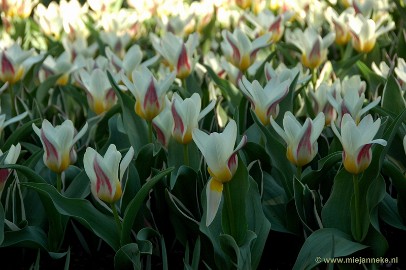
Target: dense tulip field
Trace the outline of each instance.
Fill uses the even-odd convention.
[[[46,1],[30,0],[3,0],[1,4],[0,83],[0,269],[372,269],[406,269],[405,243],[406,239],[406,2],[402,0],[131,0]]]

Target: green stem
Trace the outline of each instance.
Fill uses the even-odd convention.
[[[15,96],[13,86],[11,83],[8,87],[10,97],[11,107],[11,117],[13,117],[17,115],[16,113],[15,100]]]
[[[317,75],[317,70],[315,67],[312,71],[312,82],[314,90],[316,89]]]
[[[301,166],[297,166],[297,174],[296,175],[298,180],[301,181],[302,169],[302,167]]]
[[[62,190],[62,173],[57,173],[57,184],[56,182],[57,186],[57,190],[60,194]]]
[[[230,228],[231,230],[232,228],[233,230],[235,221],[234,220],[234,215],[232,202],[230,189],[229,187],[229,183],[225,183],[224,185],[223,183],[223,188],[224,202],[228,211],[227,212],[228,218],[231,225]],[[235,233],[231,231],[230,233],[234,238]]]
[[[183,78],[185,79],[182,79],[182,85],[185,91],[188,92],[187,85],[187,78]]]
[[[184,144],[183,147],[184,163],[184,165],[189,166],[189,157],[188,144]]]
[[[148,127],[148,141],[149,143],[153,143],[153,134],[152,125],[152,121],[147,121]]]
[[[359,240],[361,237],[361,229],[359,207],[360,207],[359,196],[359,188],[358,175],[354,174],[353,177],[354,192],[355,206],[355,233],[357,238],[359,238],[355,240]]]
[[[110,204],[113,214],[115,220],[118,233],[120,238],[121,238],[122,229],[122,225],[116,208],[114,203],[112,203]]]

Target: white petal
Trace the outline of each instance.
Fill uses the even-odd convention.
[[[211,187],[213,179],[211,179],[207,184],[206,189],[207,209],[206,208],[207,213],[206,220],[206,226],[210,225],[214,219],[216,215],[221,201],[222,193],[212,189]]]
[[[128,151],[122,160],[120,164],[120,175],[119,180],[121,181],[123,177],[125,171],[129,165],[134,155],[134,151],[133,147],[130,147]]]

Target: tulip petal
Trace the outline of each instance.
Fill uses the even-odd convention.
[[[199,113],[198,120],[199,121],[203,118],[215,107],[216,101],[217,100],[213,100]]]
[[[120,176],[119,180],[121,181],[123,178],[124,173],[125,171],[128,167],[131,162],[134,155],[134,151],[133,147],[130,147],[128,151],[124,157],[123,158],[120,164]]]
[[[221,201],[223,186],[223,184],[215,180],[212,179],[211,178],[207,184],[206,189],[207,209],[206,208],[207,213],[206,220],[206,226],[210,225],[214,219],[216,215]]]

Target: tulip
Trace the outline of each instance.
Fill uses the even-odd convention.
[[[151,41],[153,46],[157,52],[163,56],[167,62],[171,70],[176,70],[176,77],[180,79],[184,79],[189,76],[192,71],[193,67],[192,58],[193,53],[198,44],[198,35],[195,33],[190,35],[186,43],[185,44],[181,38],[176,36],[169,31],[162,39],[160,39],[152,33],[151,37]]]
[[[346,170],[352,174],[356,175],[366,170],[371,163],[372,155],[371,146],[375,143],[380,144],[385,147],[387,143],[384,139],[373,139],[379,130],[381,121],[379,118],[374,122],[372,116],[370,115],[365,116],[358,125],[356,123],[350,114],[345,114],[341,123],[341,135],[338,131],[334,123],[332,125],[332,130],[339,139],[343,147],[343,164]]]
[[[163,146],[167,148],[170,140],[173,128],[174,122],[173,124],[173,119],[171,111],[171,103],[166,95],[165,100],[166,104],[164,110],[159,114],[152,120],[152,125],[156,132],[157,138],[157,139]]]
[[[309,93],[312,100],[313,110],[314,113],[316,114],[320,112],[323,112],[325,116],[325,124],[326,126],[330,125],[330,123],[336,119],[337,115],[336,111],[335,111],[333,106],[328,102],[327,93],[331,93],[329,94],[334,97],[337,96],[337,92],[336,88],[337,86],[338,81],[336,81],[337,83],[336,83],[332,85],[328,85],[327,83],[323,82],[317,87],[315,91],[313,89],[309,89]]]
[[[115,145],[111,144],[103,157],[92,148],[88,147],[85,152],[83,162],[85,171],[89,178],[91,183],[91,190],[94,197],[111,204],[120,199],[122,194],[122,187],[121,182],[123,178],[125,170],[127,169],[134,155],[134,151],[132,146],[122,160],[122,154],[117,150]]]
[[[206,226],[209,226],[213,220],[217,212],[221,199],[223,187],[223,183],[229,182],[233,177],[238,167],[238,159],[237,152],[244,146],[247,141],[246,135],[244,136],[238,146],[233,150],[237,134],[237,126],[235,121],[231,120],[221,134],[216,132],[208,134],[196,128],[193,132],[193,139],[199,149],[204,157],[208,166],[208,171],[211,177],[206,187],[207,205],[207,211]]]
[[[19,44],[15,43],[8,48],[7,48],[0,53],[0,81],[7,82],[12,85],[23,78],[32,65],[38,62],[42,59],[43,55],[35,55],[34,49],[27,51],[22,50]]]
[[[21,145],[18,143],[16,146],[12,145],[9,150],[3,162],[5,164],[15,164],[20,154],[21,150]],[[6,182],[10,174],[11,170],[9,169],[0,169],[0,194],[3,189]],[[3,153],[0,149],[0,159],[3,159]]]
[[[73,148],[74,144],[84,135],[89,125],[86,123],[79,133],[75,134],[75,129],[71,120],[66,120],[60,125],[54,127],[48,120],[43,119],[41,130],[33,124],[32,126],[35,133],[39,136],[45,151],[43,156],[43,160],[46,166],[55,173],[60,174],[72,163],[76,160],[76,154]]]
[[[363,53],[367,53],[371,51],[375,46],[376,40],[379,36],[393,29],[395,25],[393,21],[389,22],[386,26],[381,26],[382,22],[376,24],[372,19],[368,19],[364,17],[361,13],[357,14],[357,15],[350,19],[349,24],[352,37],[352,44],[354,49],[359,52]]]
[[[271,43],[271,33],[265,34],[251,42],[247,36],[238,28],[232,33],[224,29],[222,33],[223,39],[221,46],[222,50],[228,62],[239,68],[241,72],[245,72],[255,61],[257,52],[262,48],[269,46]]]
[[[302,54],[301,57],[301,61],[303,65],[309,68],[314,69],[318,68],[327,58],[328,48],[334,41],[335,37],[335,33],[331,33],[326,36],[323,39],[314,28],[307,28],[304,32],[300,29],[296,29],[292,32],[293,31],[286,31],[286,41],[292,43],[300,49]]]
[[[162,111],[165,105],[165,95],[167,91],[173,82],[175,78],[175,72],[166,75],[166,76],[163,80],[158,82],[154,77],[152,73],[145,67],[141,67],[140,70],[134,70],[132,73],[132,82],[126,76],[122,75],[122,80],[125,85],[136,98],[135,108],[135,112],[142,118],[148,121],[150,121]]]
[[[351,39],[351,37],[349,25],[349,19],[355,14],[354,9],[350,8],[345,10],[339,15],[338,14],[333,8],[329,7],[327,10],[327,20],[328,18],[330,24],[334,30],[336,35],[335,40],[336,44],[340,45],[344,45],[348,43]]]
[[[172,105],[171,110],[173,118],[174,124],[172,132],[172,136],[181,144],[188,144],[192,139],[192,131],[198,127],[198,122],[213,109],[215,105],[214,99],[204,110],[200,111],[201,107],[201,99],[199,94],[195,93],[189,98],[187,98],[184,100],[176,93],[175,93],[172,100]]]
[[[291,112],[287,111],[284,116],[283,122],[284,130],[271,118],[271,125],[287,144],[287,150],[286,154],[289,161],[298,167],[301,167],[307,164],[314,158],[318,151],[318,146],[317,141],[323,129],[325,122],[325,116],[321,111],[312,122],[311,118],[307,118],[303,126],[299,123]]]
[[[42,68],[38,74],[40,82],[44,82],[48,77],[56,75],[61,75],[58,79],[55,84],[63,86],[69,84],[69,78],[71,73],[81,67],[72,62],[72,56],[69,52],[65,51],[65,52],[55,59],[51,56],[48,56],[43,63]]]
[[[251,103],[251,107],[263,125],[269,124],[269,117],[276,118],[279,112],[279,104],[282,100],[288,93],[291,80],[289,79],[280,82],[278,77],[268,81],[264,88],[256,80],[251,83],[243,76],[239,83],[239,87],[240,89]]]
[[[107,77],[105,72],[98,68],[95,68],[90,74],[84,70],[81,70],[79,73],[80,80],[87,93],[87,98],[90,109],[98,115],[108,110],[115,104],[117,99],[115,94]]]
[[[352,76],[354,77],[344,79],[341,84],[341,90],[334,97],[331,92],[327,92],[327,96],[328,100],[337,112],[337,116],[336,123],[340,125],[343,115],[349,113],[354,119],[358,123],[362,115],[372,108],[376,106],[380,101],[380,97],[373,101],[363,108],[362,108],[365,98],[364,92],[366,88],[366,83],[363,81],[361,81],[359,76]]]
[[[404,59],[402,58],[398,58],[398,60],[396,68],[394,70],[396,75],[402,86],[405,86],[406,82],[406,63]]]

